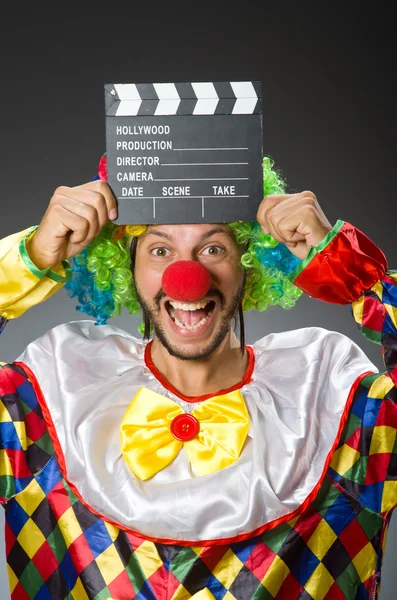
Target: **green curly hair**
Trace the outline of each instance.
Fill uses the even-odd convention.
[[[132,315],[141,311],[134,282],[131,261],[131,244],[134,230],[144,231],[145,227],[121,226],[109,222],[85,250],[72,260],[72,277],[65,287],[72,297],[77,297],[79,304],[77,309],[95,318],[97,325],[105,324],[109,318],[118,315],[125,309]],[[246,270],[246,281],[242,307],[244,311],[253,310],[264,311],[270,306],[278,305],[285,309],[293,307],[302,293],[297,287],[292,284],[288,277],[300,261],[288,249],[284,244],[279,243],[270,235],[264,233],[258,222],[229,222],[238,243],[245,245],[246,250],[241,257],[241,263]],[[270,157],[264,157],[263,162],[263,187],[264,195],[284,193],[286,188],[286,182]]]

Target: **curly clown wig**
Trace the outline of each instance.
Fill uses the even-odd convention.
[[[96,319],[96,325],[106,324],[109,318],[118,315],[125,309],[132,315],[141,311],[135,287],[132,266],[131,248],[134,244],[134,239],[144,234],[147,229],[147,225],[117,225],[109,222],[84,251],[72,259],[72,270],[73,274],[66,287],[71,297],[77,297],[79,304],[77,309]],[[289,250],[284,244],[278,242],[271,236],[264,233],[257,221],[229,223],[238,243],[245,246],[246,250],[241,257],[241,262],[246,271],[246,281],[242,307],[243,311],[255,310],[264,311],[270,306],[278,305],[286,309],[293,307],[302,292],[288,280],[288,274],[292,272],[300,261]],[[263,190],[265,195],[285,192],[286,183],[275,168],[273,160],[266,156],[263,160]],[[106,156],[103,156],[99,165],[97,179],[107,180],[106,167]],[[143,334],[142,325],[139,329]]]

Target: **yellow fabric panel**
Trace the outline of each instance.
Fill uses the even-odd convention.
[[[364,582],[374,573],[376,566],[377,560],[377,556],[373,547],[370,542],[353,558],[353,563],[362,582]]]
[[[154,543],[146,540],[135,550],[135,554],[139,562],[143,572],[146,578],[149,579],[151,575],[161,567],[163,563],[159,555],[156,547]]]
[[[360,457],[360,453],[346,444],[345,444],[335,452],[332,461],[331,466],[338,474],[343,475],[350,470],[353,465],[358,461]]]
[[[311,576],[306,584],[304,589],[314,598],[317,600],[323,600],[327,594],[334,582],[334,580],[324,565],[320,563]]]
[[[33,479],[27,487],[16,497],[16,501],[30,517],[35,511],[40,504],[45,498],[45,494],[36,479]]]
[[[10,460],[6,452],[6,450],[2,449],[0,449],[0,476],[8,476],[13,477],[13,471],[12,466],[10,462]]]
[[[369,454],[371,455],[375,454],[388,453],[392,454],[396,439],[397,430],[393,427],[385,426],[375,426],[373,430]]]
[[[18,233],[13,234],[0,241],[0,316],[10,319],[16,318],[35,305],[41,303],[63,286],[65,282],[54,282],[43,270],[41,279],[27,267],[19,251],[20,242],[27,236],[35,233],[29,228]],[[60,264],[51,269],[65,278],[64,267]]]
[[[73,600],[89,600],[89,597],[86,592],[83,585],[81,580],[80,577],[77,580],[75,585],[71,593],[73,598]],[[109,600],[114,600],[110,598]]]
[[[318,559],[322,560],[330,548],[337,538],[337,536],[333,530],[327,522],[323,518],[318,525],[316,529],[310,538],[307,543],[308,546]],[[323,574],[320,576],[323,577]]]
[[[19,533],[17,539],[20,544],[24,550],[28,555],[31,560],[46,540],[42,532],[39,528],[30,517]]]
[[[263,585],[275,598],[285,579],[288,575],[290,571],[288,567],[284,561],[280,557],[276,555],[272,564],[268,569],[262,580]]]
[[[12,594],[19,581],[11,567],[7,564],[7,568],[9,585],[11,594]]]
[[[96,563],[99,568],[100,572],[106,583],[107,586],[115,580],[124,570],[124,566],[122,561],[114,545],[112,543],[109,547],[96,557]]]
[[[375,380],[372,384],[369,391],[369,397],[379,399],[383,399],[389,391],[393,388],[394,384],[393,380],[392,380],[388,374],[381,373]]]
[[[240,572],[244,565],[238,556],[230,548],[223,557],[213,569],[213,574],[223,585],[228,590],[235,580],[239,572]]]
[[[390,481],[385,481],[383,490],[381,512],[385,513],[394,508],[397,504],[397,480],[388,480]]]

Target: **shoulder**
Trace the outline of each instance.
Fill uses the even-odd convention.
[[[262,351],[279,349],[284,350],[295,348],[304,348],[310,345],[339,344],[343,343],[349,346],[355,346],[359,348],[348,336],[339,332],[320,327],[306,327],[297,329],[268,334],[255,342],[252,347],[258,352]]]
[[[145,344],[127,332],[114,326],[106,325],[96,326],[93,320],[78,320],[59,325],[49,330],[42,336],[30,343],[17,361],[24,362],[33,366],[38,363],[42,365],[61,360],[68,364],[72,358],[75,365],[79,361],[85,362],[98,361],[107,358],[109,361],[128,357],[132,360],[143,357]]]
[[[320,327],[309,327],[270,334],[260,339],[253,344],[253,348],[257,364],[265,368],[270,368],[274,372],[285,372],[292,368],[306,368],[310,367],[312,371],[320,371],[324,374],[325,368],[351,370],[358,374],[369,371],[374,372],[378,371],[377,367],[372,363],[360,347],[347,336],[339,332],[330,330]]]
[[[50,329],[42,336],[38,338],[28,346],[42,342],[48,339],[54,339],[58,338],[67,339],[83,339],[93,343],[111,338],[127,339],[136,345],[142,345],[142,341],[136,338],[127,332],[119,328],[109,325],[96,325],[93,320],[84,319],[69,322],[61,324]]]

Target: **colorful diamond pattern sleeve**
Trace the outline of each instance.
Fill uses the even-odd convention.
[[[397,390],[388,374],[374,374],[363,379],[357,394],[347,423],[330,467],[330,475],[338,485],[342,487],[362,504],[387,520],[391,510],[397,505]]]
[[[37,228],[33,227],[0,240],[0,333],[8,320],[18,317],[31,307],[45,300],[63,286],[70,276],[70,268],[67,261],[56,266],[52,269],[39,270],[30,259],[25,246],[26,242],[35,232]]]
[[[353,315],[363,335],[369,340],[381,345],[385,365],[391,379],[396,386],[397,384],[397,271],[387,271],[380,280],[375,283],[370,289],[365,291],[359,299],[353,303]]]
[[[40,471],[50,458],[53,453],[53,448],[42,413],[31,383],[27,378],[21,368],[16,365],[6,365],[0,363],[0,501],[5,502],[26,488],[32,481],[36,473]]]
[[[377,513],[385,515],[396,506],[397,502],[397,356],[397,271],[387,271],[387,261],[380,249],[364,234],[348,223],[339,221],[330,233],[316,248],[312,248],[304,262],[292,276],[295,284],[310,295],[324,301],[342,304],[351,303],[353,315],[363,335],[369,340],[381,345],[386,371],[366,379],[367,390],[353,408],[349,423],[348,435],[334,457],[334,466],[341,485],[354,490],[355,496]]]

